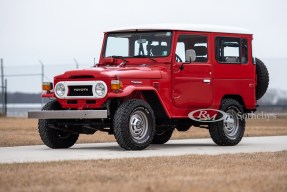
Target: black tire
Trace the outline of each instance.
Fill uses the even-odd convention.
[[[187,131],[191,128],[192,124],[192,121],[189,119],[180,119],[182,120],[178,120],[180,121],[176,123],[176,129],[181,132],[183,132]]]
[[[60,130],[49,128],[48,124],[53,120],[39,119],[38,124],[38,128],[41,139],[45,145],[49,147],[54,149],[63,148],[68,148],[74,145],[76,142],[79,136],[79,134],[74,134]],[[57,100],[54,100],[49,102],[44,106],[42,110],[61,110],[61,106]]]
[[[263,96],[266,92],[268,88],[269,82],[269,74],[267,68],[263,62],[260,59],[256,58],[255,57],[256,61],[256,70],[257,78],[256,95],[256,99],[258,100],[263,97]]]
[[[172,136],[173,132],[174,129],[168,129],[166,130],[156,131],[153,139],[152,144],[164,144],[169,141]]]
[[[114,130],[114,135],[120,147],[121,147],[127,150],[140,150],[144,149],[149,146],[153,139],[155,132],[155,118],[154,113],[152,109],[149,104],[142,100],[135,99],[131,99],[122,103],[115,113],[114,118],[113,126]]]
[[[209,132],[212,139],[217,145],[224,146],[230,146],[237,145],[241,140],[244,134],[245,128],[245,120],[243,117],[244,112],[242,107],[240,103],[233,99],[228,99],[230,98],[226,99],[223,99],[221,105],[220,110],[230,115],[223,120],[213,123],[212,122],[209,126]],[[232,119],[234,119],[234,121],[237,126],[230,124],[228,128],[227,127],[228,123],[226,122],[227,118]],[[223,116],[219,116],[220,119]]]

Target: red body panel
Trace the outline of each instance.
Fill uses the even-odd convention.
[[[107,67],[107,63],[101,54],[99,61],[99,67],[95,67],[90,69],[75,70],[69,71],[54,78],[54,85],[61,81],[89,81],[102,80],[108,85],[108,93],[103,99],[97,99],[95,104],[88,104],[85,98],[75,99],[77,103],[69,103],[69,99],[58,99],[63,108],[88,109],[100,109],[108,99],[115,98],[124,98],[130,96],[136,91],[142,91],[147,90],[155,92],[168,116],[171,118],[187,118],[189,113],[193,110],[207,108],[218,109],[220,105],[222,98],[227,95],[233,95],[240,96],[244,102],[246,108],[251,110],[255,109],[256,102],[255,93],[255,88],[256,78],[255,67],[252,61],[252,54],[251,47],[252,35],[218,33],[212,32],[187,32],[173,31],[172,49],[170,55],[162,58],[155,58],[156,62],[152,61],[147,58],[126,58],[127,62],[124,67],[115,67],[122,62],[122,59],[115,59],[113,63],[114,67]],[[205,63],[198,63],[184,64],[184,69],[180,71],[180,63],[175,63],[175,56],[176,42],[179,34],[193,34],[206,35],[208,38],[208,61]],[[214,39],[219,36],[247,38],[248,42],[248,64],[221,64],[216,61],[215,54],[215,43]],[[123,82],[123,90],[117,93],[111,91],[110,86],[111,80],[118,78]],[[53,93],[49,94],[43,94],[43,97],[52,97]],[[142,82],[138,85],[132,82]],[[210,83],[206,83],[205,80],[210,80]]]

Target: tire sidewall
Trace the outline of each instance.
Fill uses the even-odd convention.
[[[256,62],[256,72],[257,78],[256,95],[256,100],[258,100],[263,97],[267,90],[269,85],[269,73],[267,68],[263,61],[257,58],[255,58]]]
[[[215,122],[217,123],[212,123],[209,125],[209,129],[210,135],[213,141],[217,144],[221,146],[233,146],[238,144],[241,140],[244,134],[245,130],[245,119],[243,115],[244,111],[240,103],[233,99],[228,99],[230,98],[222,100],[220,110],[227,113],[228,109],[233,108],[237,110],[238,111],[237,116],[239,122],[238,123],[238,132],[235,139],[230,139],[226,134],[224,130],[224,126],[223,121]],[[238,115],[239,112],[243,116]]]
[[[127,150],[140,150],[144,149],[150,145],[153,139],[155,132],[155,118],[154,113],[152,109],[149,104],[142,100],[136,99],[132,99],[126,101],[122,103],[115,113],[113,123],[114,135],[117,141],[120,146],[121,147]],[[148,125],[147,136],[144,140],[144,142],[136,142],[133,138],[132,134],[131,134],[129,125],[132,114],[137,111],[143,112],[146,117],[148,122],[147,123]]]
[[[174,130],[175,129],[171,128],[169,129],[168,129],[160,131],[156,131],[153,139],[152,144],[163,144],[169,141],[172,136]]]
[[[49,126],[53,121],[54,120],[43,119],[39,119],[38,124],[38,129],[41,139],[45,145],[51,148],[57,149],[58,148],[68,148],[74,145],[78,139],[79,135],[80,134],[77,134],[67,133],[67,137],[62,137],[58,136],[61,135],[61,131],[56,129],[50,128]],[[44,111],[55,110],[61,110],[61,107],[57,100],[54,100],[49,102],[44,106],[42,110]],[[62,133],[66,134],[66,131]]]

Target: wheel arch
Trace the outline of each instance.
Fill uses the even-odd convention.
[[[162,101],[157,92],[156,92],[152,90],[144,90],[146,91],[141,91],[141,93],[147,103],[152,107],[153,111],[156,111],[155,115],[156,117],[156,119],[161,119],[165,120],[170,118],[170,115],[164,106],[163,102]]]
[[[228,98],[233,99],[237,101],[242,105],[244,112],[249,112],[249,111],[246,107],[244,100],[241,95],[231,94],[226,94],[228,95],[224,95],[221,100],[221,104],[223,100]]]
[[[109,94],[110,100],[121,100],[121,102],[123,102],[127,100],[135,98],[145,100],[152,108],[156,113],[155,112],[156,119],[160,120],[162,119],[163,120],[170,119],[171,116],[164,104],[164,101],[160,98],[159,94],[155,88],[151,87],[138,87],[130,86],[130,87],[123,89],[125,90],[121,93],[115,93]]]

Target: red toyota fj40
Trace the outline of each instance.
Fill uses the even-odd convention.
[[[75,144],[80,134],[93,134],[97,131],[104,131],[114,135],[119,145],[123,148],[129,150],[141,150],[152,144],[164,144],[170,139],[174,130],[187,131],[192,126],[208,129],[214,142],[219,145],[236,145],[241,141],[245,128],[244,114],[256,111],[256,100],[260,99],[266,92],[269,81],[268,71],[262,61],[254,57],[252,50],[252,35],[248,30],[237,28],[217,27],[198,25],[151,25],[110,31],[105,33],[99,62],[93,68],[69,71],[54,77],[54,83],[43,83],[43,97],[53,99],[45,105],[41,111],[28,112],[29,118],[39,118],[39,134],[45,145],[51,148],[68,148]]]

